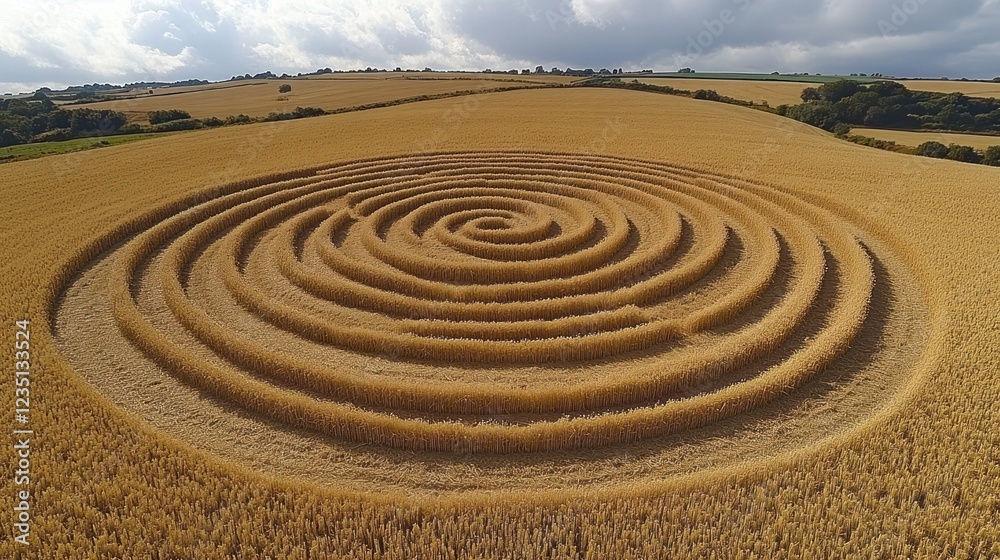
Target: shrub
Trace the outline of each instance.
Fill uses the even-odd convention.
[[[271,112],[266,116],[260,119],[265,122],[271,122],[287,120],[294,118],[291,113],[279,112]]]
[[[983,158],[972,147],[954,144],[951,144],[949,148],[946,158],[952,160],[970,163],[979,163]]]
[[[881,140],[860,135],[849,135],[844,138],[853,143],[880,149],[892,151],[902,151],[902,147],[892,141]]]
[[[717,101],[721,101],[721,96],[714,90],[706,90],[702,89],[696,91],[694,97],[695,99],[704,100]]]
[[[152,111],[147,113],[150,124],[156,125],[159,124],[184,119],[190,119],[191,115],[185,111],[174,109],[168,110]]]
[[[293,118],[300,118],[318,116],[324,115],[326,113],[323,109],[315,107],[296,107],[292,113]]]
[[[74,136],[71,130],[67,128],[59,128],[44,132],[33,137],[32,141],[37,142],[45,142],[62,141],[72,139]]]
[[[234,125],[249,124],[253,122],[253,119],[247,115],[244,114],[240,114],[235,116],[231,115],[227,117],[224,121],[224,125]]]
[[[202,124],[207,127],[217,127],[222,126],[227,123],[222,120],[216,117],[208,117],[210,118],[201,119]]]
[[[312,107],[296,107],[291,113],[283,112],[272,112],[262,119],[265,122],[271,122],[295,119],[318,116],[327,114],[326,111],[320,108]]]
[[[288,93],[292,91],[292,89],[291,85],[287,84],[282,84],[278,89],[279,93]]]
[[[850,125],[843,123],[837,123],[833,128],[833,132],[838,136],[845,136],[849,134],[852,128]]]
[[[172,120],[168,122],[152,125],[151,130],[154,132],[164,132],[188,130],[192,130],[202,128],[203,125],[200,119],[189,119]]]
[[[935,158],[946,158],[949,152],[949,148],[943,144],[933,141],[921,143],[917,148],[917,155]]]
[[[1000,145],[988,147],[985,151],[984,156],[981,163],[985,165],[1000,167]]]

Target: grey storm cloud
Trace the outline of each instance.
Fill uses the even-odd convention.
[[[878,68],[884,73],[923,75],[945,73],[990,76],[1000,68],[970,56],[969,64],[962,64],[962,54],[992,42],[992,51],[998,54],[1000,19],[997,2],[974,0],[907,0],[803,2],[799,0],[716,0],[705,2],[665,2],[658,0],[631,0],[598,4],[604,8],[591,21],[574,8],[579,4],[566,1],[550,0],[529,5],[513,5],[505,1],[463,2],[456,9],[456,28],[495,52],[515,58],[554,61],[573,66],[600,66],[643,65],[672,69],[678,62],[710,64],[712,70],[857,71]]]
[[[488,67],[502,69],[540,66],[674,69],[683,65],[709,70],[845,73],[877,71],[887,75],[989,78],[1000,74],[1000,0],[444,0],[303,2],[299,0],[262,0],[244,3],[233,0],[83,0],[74,3],[54,1],[45,13],[19,2],[0,23],[0,88],[14,84],[65,85],[87,81],[173,80],[195,78],[223,79],[233,75],[266,70],[295,73],[322,67],[430,67],[473,70]]]

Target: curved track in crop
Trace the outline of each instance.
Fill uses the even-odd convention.
[[[411,464],[454,456],[524,470],[559,453],[578,466],[587,452],[608,464],[623,453],[651,456],[666,447],[707,445],[706,440],[763,426],[779,434],[797,410],[813,410],[808,438],[784,438],[784,447],[795,447],[861,421],[905,383],[906,368],[923,343],[917,292],[907,272],[885,247],[833,212],[764,184],[661,163],[579,154],[474,152],[417,155],[339,164],[302,178],[265,184],[213,198],[161,221],[103,255],[68,292],[63,311],[94,290],[87,306],[108,311],[116,330],[105,334],[141,351],[149,369],[217,409],[281,433],[293,433]],[[64,336],[72,360],[87,353]],[[69,311],[60,328],[80,322]],[[120,374],[133,375],[134,365],[122,365]],[[131,400],[141,416],[152,414]]]

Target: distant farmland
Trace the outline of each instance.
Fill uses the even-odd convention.
[[[467,90],[479,90],[515,86],[543,85],[549,82],[538,80],[508,81],[519,80],[519,76],[498,75],[492,78],[468,76],[461,79],[438,76],[434,79],[419,78],[407,79],[398,74],[386,75],[342,75],[330,78],[250,80],[246,83],[220,84],[173,89],[153,90],[154,94],[73,106],[82,108],[105,109],[126,112],[132,122],[146,122],[145,112],[174,109],[186,111],[194,118],[219,117],[242,114],[252,117],[261,117],[273,112],[290,112],[296,107],[315,107],[330,110],[424,95],[435,95]],[[279,87],[287,83],[292,89],[287,93],[279,93]]]
[[[996,82],[978,82],[955,80],[897,80],[910,89],[915,90],[943,93],[951,93],[960,92],[972,97],[989,97],[1000,98],[1000,83]]]

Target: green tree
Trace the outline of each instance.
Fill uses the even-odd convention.
[[[851,132],[851,127],[849,124],[841,123],[837,123],[833,128],[833,132],[838,136],[846,136]]]
[[[830,103],[819,101],[811,103],[805,103],[788,107],[786,111],[786,116],[829,131],[833,131],[834,127],[839,123],[837,116]]]
[[[188,118],[190,119],[180,119],[172,120],[151,126],[152,132],[166,132],[188,130],[194,130],[202,127],[203,125],[202,121]]]
[[[838,80],[813,88],[808,88],[804,90],[801,96],[804,101],[822,100],[834,103],[845,98],[850,97],[862,89],[862,86],[857,82],[853,80]]]
[[[694,98],[700,100],[721,101],[721,96],[714,90],[710,90],[700,89],[695,92]]]
[[[152,111],[147,113],[150,124],[154,125],[182,119],[190,119],[191,115],[185,111],[172,109],[168,110]]]
[[[23,143],[23,139],[22,139],[13,131],[9,129],[4,129],[0,134],[0,147],[4,147],[18,144]]]
[[[293,118],[301,118],[319,116],[326,114],[323,109],[315,107],[296,107],[292,112]]]
[[[982,158],[973,147],[953,144],[949,146],[949,150],[946,158],[952,160],[970,163],[980,163]]]
[[[981,163],[986,165],[1000,167],[1000,145],[996,146],[991,146],[986,149],[984,155],[983,159]]]
[[[253,122],[252,118],[244,114],[240,114],[235,116],[233,115],[228,116],[223,122],[227,125],[236,125],[249,124]]]
[[[941,143],[933,141],[921,143],[917,148],[917,155],[935,158],[946,158],[949,152],[949,148]]]

